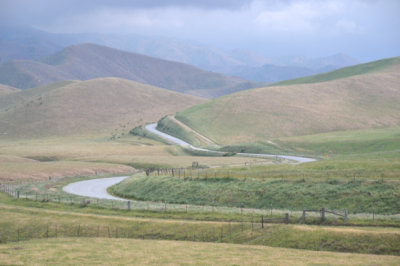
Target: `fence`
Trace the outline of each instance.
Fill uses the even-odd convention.
[[[167,227],[159,226],[158,223],[146,222],[141,221],[132,223],[129,225],[121,225],[117,226],[100,224],[95,225],[75,224],[32,224],[9,228],[0,228],[0,243],[16,242],[25,240],[43,238],[74,237],[91,237],[114,238],[158,239],[193,241],[210,242],[227,242],[241,232],[258,230],[262,228],[260,223],[252,222],[223,222],[218,225],[214,225],[209,223],[204,226],[199,226],[189,223],[190,227],[178,226],[172,224]]]
[[[191,168],[147,168],[145,171],[148,176],[152,175],[157,176],[164,175],[168,175],[176,177],[204,177],[209,178],[216,177],[236,177],[277,178],[286,178],[290,175],[290,179],[297,178],[311,178],[315,177],[319,178],[323,177],[330,178],[346,178],[347,181],[363,180],[364,181],[371,180],[384,182],[386,179],[395,178],[397,177],[389,174],[384,174],[380,172],[345,170],[324,170],[324,172],[312,170],[310,171],[285,171],[281,170],[277,171],[255,171],[250,169],[244,170],[238,170],[234,171],[226,169],[204,168],[194,166]]]
[[[321,220],[323,223],[326,219],[326,213],[329,213],[338,216],[343,217],[345,222],[349,221],[348,220],[348,214],[347,209],[345,209],[343,214],[337,212],[332,210],[326,210],[326,208],[322,208],[319,210],[309,210],[303,209],[302,218],[301,217],[301,222],[304,223],[306,222],[306,213],[309,212],[319,212],[321,216]]]

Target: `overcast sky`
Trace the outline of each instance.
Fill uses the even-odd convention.
[[[267,56],[302,55],[313,57],[324,56],[341,52],[349,54],[363,61],[400,55],[400,0],[394,0],[273,0],[200,0],[196,1],[186,0],[99,0],[95,1],[83,0],[0,0],[0,23],[17,23],[31,26],[47,31],[59,33],[79,33],[86,32],[132,34],[143,34],[151,36],[165,36],[214,46],[225,50],[238,49],[254,50]]]

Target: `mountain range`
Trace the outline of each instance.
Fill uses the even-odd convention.
[[[51,55],[73,44],[93,43],[109,47],[155,57],[162,59],[179,62],[195,66],[205,70],[221,73],[227,75],[233,75],[256,82],[274,82],[302,76],[306,74],[315,74],[359,63],[356,59],[344,54],[338,54],[331,56],[311,59],[303,56],[290,56],[275,58],[269,58],[253,51],[238,49],[231,51],[223,51],[216,48],[174,39],[162,37],[135,35],[110,35],[89,33],[81,34],[54,34],[31,28],[3,26],[0,30],[0,64],[14,59],[31,60],[37,60]],[[266,54],[269,48],[266,47]],[[255,71],[255,75],[250,74]]]
[[[257,84],[235,77],[231,77],[209,71],[205,71],[195,67],[181,63],[159,59],[134,53],[127,52],[94,44],[81,44],[68,47],[60,52],[39,60],[12,60],[0,65],[0,83],[22,89],[31,88],[62,80],[86,80],[105,77],[117,77],[131,80],[171,90],[204,97],[215,97],[256,86]]]

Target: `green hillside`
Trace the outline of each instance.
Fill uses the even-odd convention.
[[[175,112],[205,101],[204,99],[167,90],[127,80],[114,78],[96,79],[82,82],[74,81],[66,81],[10,94],[0,98],[0,125],[2,137],[14,138],[29,137],[61,136],[92,133],[103,133],[115,130],[127,131],[138,125],[156,121],[166,114]]]
[[[327,73],[310,76],[302,78],[293,79],[272,84],[270,86],[283,85],[303,84],[310,83],[314,83],[330,81],[334,80],[353,76],[366,74],[380,71],[392,66],[398,65],[400,62],[400,57],[396,57],[394,58],[384,59],[368,63],[343,68],[333,71]]]
[[[253,83],[237,77],[231,77],[216,73],[207,71],[185,64],[169,61],[92,44],[82,44],[68,47],[60,52],[37,61],[23,60],[15,60],[0,65],[0,83],[23,89],[40,86],[53,82],[65,80],[87,80],[96,78],[117,77],[193,95],[205,97],[215,97],[257,86]]]
[[[274,86],[249,90],[222,97],[188,109],[177,114],[176,118],[217,143],[223,145],[228,145],[261,141],[267,142],[272,139],[291,136],[299,136],[327,132],[361,129],[392,127],[400,125],[400,78],[398,74],[400,70],[400,60],[397,58],[386,61],[391,63],[385,68],[366,74],[348,77],[321,83],[313,83],[282,86]],[[352,69],[366,68],[360,66]],[[375,66],[382,63],[376,62]],[[370,66],[375,64],[370,62]]]

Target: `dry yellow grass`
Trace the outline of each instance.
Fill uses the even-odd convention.
[[[88,176],[107,174],[124,174],[133,172],[134,168],[128,166],[103,163],[79,162],[68,161],[42,162],[37,161],[29,162],[24,161],[22,162],[2,162],[0,165],[0,181],[23,180],[28,179],[41,180],[45,180],[50,178],[59,177]]]
[[[179,147],[167,145],[148,139],[131,136],[126,136],[118,140],[110,141],[105,137],[87,136],[85,137],[76,137],[54,138],[23,140],[0,140],[0,179],[9,179],[32,178],[40,179],[57,176],[92,175],[96,173],[123,173],[132,172],[132,168],[126,165],[136,165],[146,167],[152,165],[159,165],[169,167],[190,167],[193,161],[199,162],[199,164],[211,167],[232,165],[239,166],[247,164],[271,164],[271,160],[240,157],[196,157],[185,154]]]
[[[264,141],[278,137],[307,135],[316,133],[354,129],[366,129],[398,126],[400,122],[400,65],[398,64],[384,71],[325,82],[319,83],[269,87],[254,89],[237,93],[187,109],[177,115],[179,119],[200,133],[223,145],[262,140]]]
[[[60,265],[86,265],[90,264],[109,265],[239,265],[358,265],[400,265],[400,257],[394,256],[365,255],[357,254],[312,251],[242,245],[171,241],[153,240],[138,240],[94,238],[85,239],[64,238],[62,239],[38,240],[9,244],[0,246],[0,262],[5,265],[20,264],[41,265],[45,264]]]
[[[176,112],[205,101],[204,99],[118,78],[105,78],[78,82],[68,83],[56,88],[49,87],[45,90],[38,88],[18,92],[19,97],[12,96],[9,101],[16,100],[14,106],[10,106],[8,99],[4,98],[2,102],[7,102],[8,108],[1,110],[4,106],[0,105],[0,137],[7,138],[39,138],[47,136],[63,136],[90,133],[106,132],[111,134],[115,129],[126,132],[138,125],[156,121],[165,115]],[[21,102],[20,98],[27,99]]]

